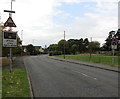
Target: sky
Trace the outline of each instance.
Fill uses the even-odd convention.
[[[118,1],[120,0],[15,0],[15,3],[13,0],[12,5],[12,10],[16,12],[15,14],[12,14],[12,18],[15,23],[17,27],[12,29],[14,30],[12,31],[18,31],[19,38],[20,37],[23,41],[23,45],[32,44],[36,46],[40,46],[45,47],[46,44],[48,48],[49,44],[55,44],[59,41],[64,38],[64,30],[66,34],[66,40],[71,39],[77,39],[84,38],[82,39],[88,38],[90,42],[90,38],[92,37],[92,41],[98,41],[102,44],[105,43],[105,39],[107,38],[109,32],[113,30],[117,31],[118,27]],[[1,22],[5,23],[9,16],[9,14],[3,11],[6,10],[10,10],[11,6],[11,0],[0,0],[0,22]]]

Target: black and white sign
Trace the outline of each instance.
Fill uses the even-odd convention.
[[[3,31],[3,47],[17,47],[17,32],[16,32],[10,31],[12,32],[8,31]]]
[[[117,49],[117,45],[111,45],[111,47],[113,50]]]

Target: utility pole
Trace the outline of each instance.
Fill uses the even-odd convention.
[[[90,44],[90,59],[88,60],[91,60],[92,48]],[[92,42],[92,37],[90,37],[90,41]]]
[[[64,60],[65,58],[65,30],[64,32]]]

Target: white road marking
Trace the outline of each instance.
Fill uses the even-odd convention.
[[[80,74],[82,74],[84,76],[91,78],[95,80],[97,80],[97,78],[92,77],[88,75],[78,71],[72,71]]]

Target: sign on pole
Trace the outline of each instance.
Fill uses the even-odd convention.
[[[112,50],[113,50],[117,49],[117,45],[111,45]]]
[[[4,24],[5,27],[16,27],[15,23],[14,22],[10,16]]]
[[[17,32],[9,31],[3,31],[3,47],[17,47]]]

